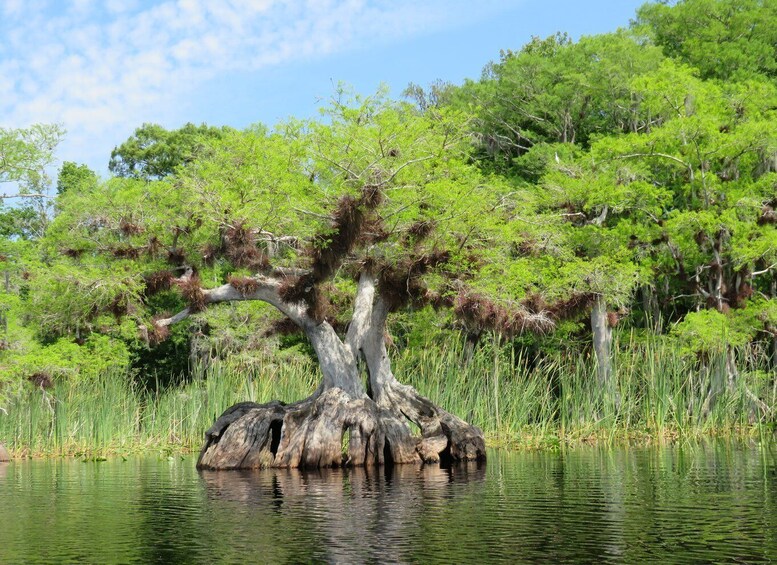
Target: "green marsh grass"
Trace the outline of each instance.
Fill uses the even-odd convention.
[[[711,404],[708,400],[716,359],[704,365],[682,356],[676,348],[656,340],[643,342],[630,338],[625,344],[616,344],[613,362],[613,386],[607,391],[597,384],[594,361],[586,355],[556,355],[530,361],[522,350],[492,341],[468,354],[458,343],[394,351],[394,374],[446,409],[481,427],[493,444],[527,448],[551,448],[582,443],[657,442],[713,436],[773,438],[777,392],[774,373],[757,366],[763,353],[749,350],[737,353],[738,374],[733,386],[722,389]],[[277,354],[237,370],[217,361],[193,368],[189,379],[181,385],[161,390],[142,390],[125,374],[106,374],[97,379],[76,383],[59,383],[49,390],[28,388],[0,411],[0,439],[15,456],[70,455],[88,457],[156,450],[165,453],[200,449],[205,429],[228,407],[239,401],[297,400],[311,394],[320,379],[316,363],[302,356]]]

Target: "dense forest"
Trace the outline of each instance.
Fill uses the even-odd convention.
[[[291,366],[312,372],[321,348],[304,329],[308,319],[331,328],[346,343],[360,329],[354,300],[371,283],[385,311],[378,347],[394,356],[396,375],[445,405],[492,434],[514,434],[531,425],[555,439],[577,427],[589,434],[597,421],[616,428],[678,433],[689,425],[712,431],[775,423],[777,391],[777,4],[768,0],[685,0],[644,4],[627,28],[574,41],[562,32],[498,54],[476,81],[408,86],[399,100],[383,92],[359,97],[344,87],[333,93],[320,121],[290,120],[271,128],[259,123],[247,129],[188,124],[174,131],[146,123],[111,153],[107,180],[79,163],[63,162],[54,180],[47,176],[64,132],[55,124],[0,130],[0,181],[17,203],[0,207],[0,427],[30,402],[106,385],[106,375],[144,394],[191,390],[193,380],[266,380]],[[269,288],[283,303],[300,305],[291,314],[261,294]],[[226,407],[212,405],[203,421]],[[236,383],[235,402],[247,388]]]

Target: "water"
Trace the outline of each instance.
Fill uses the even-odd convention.
[[[86,463],[72,460],[26,461],[0,465],[0,563],[408,563],[702,563],[753,563],[777,561],[777,449],[714,444],[689,447],[610,450],[589,448],[555,453],[513,453],[493,450],[486,465],[467,465],[452,469],[399,467],[390,472],[361,470],[308,472],[276,471],[197,473],[192,457],[170,459],[154,457]]]

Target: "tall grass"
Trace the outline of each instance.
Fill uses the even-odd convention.
[[[264,402],[277,398],[288,400],[303,398],[313,391],[318,381],[318,370],[312,362],[298,358],[281,359],[268,357],[259,365],[239,372],[225,370],[221,364],[193,368],[190,382],[163,390],[145,390],[140,388],[125,374],[106,373],[96,379],[77,383],[59,383],[47,390],[30,388],[12,401],[0,415],[0,440],[15,455],[69,455],[98,456],[109,453],[128,453],[144,450],[172,451],[199,449],[204,432],[224,410],[235,403],[247,400]]]
[[[614,348],[612,387],[604,387],[598,382],[594,360],[591,356],[558,354],[530,361],[510,345],[482,347],[467,360],[457,344],[402,353],[395,362],[396,372],[446,409],[479,424],[490,437],[506,442],[542,446],[583,441],[658,440],[707,435],[753,435],[771,433],[777,420],[777,379],[774,373],[759,367],[767,357],[752,348],[737,352],[738,373],[732,384],[712,393],[714,374],[726,360],[712,357],[704,363],[686,357],[674,346],[654,339],[641,342],[631,338],[622,346],[616,342]]]
[[[777,383],[774,376],[757,366],[763,355],[751,350],[738,352],[738,375],[732,387],[725,387],[711,400],[710,390],[719,360],[713,359],[704,364],[686,359],[673,347],[656,340],[644,342],[633,340],[615,348],[613,386],[608,388],[599,385],[592,357],[560,354],[531,360],[519,349],[493,342],[466,354],[462,345],[452,343],[394,352],[394,374],[449,411],[479,425],[492,440],[506,444],[539,447],[585,441],[656,440],[707,435],[772,435],[777,408]],[[28,388],[0,413],[0,440],[16,455],[74,455],[93,456],[149,450],[165,451],[199,449],[205,431],[226,408],[239,401],[297,400],[312,393],[320,377],[315,363],[301,356],[268,356],[238,371],[218,362],[194,368],[190,380],[179,386],[157,391],[139,389],[126,374],[106,374],[89,382],[61,383],[48,390]]]

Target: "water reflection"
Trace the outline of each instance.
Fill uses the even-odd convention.
[[[410,465],[387,468],[328,469],[307,471],[289,470],[240,471],[232,473],[204,471],[200,473],[213,514],[228,513],[257,524],[267,533],[267,543],[277,547],[276,540],[295,532],[295,538],[310,540],[289,554],[289,544],[278,554],[264,555],[272,560],[346,562],[406,562],[411,544],[433,508],[443,506],[462,490],[474,496],[485,488],[486,468],[484,463],[469,463],[447,469],[431,466],[418,467]],[[265,517],[269,515],[276,516],[269,525]]]
[[[777,456],[773,447],[715,443],[652,449],[582,449],[549,453],[490,452],[488,463],[450,468],[404,466],[394,468],[308,471],[196,472],[194,458],[142,458],[93,464],[70,460],[20,461],[0,466],[0,563],[80,562],[93,563],[492,563],[639,563],[762,562],[777,561]]]

